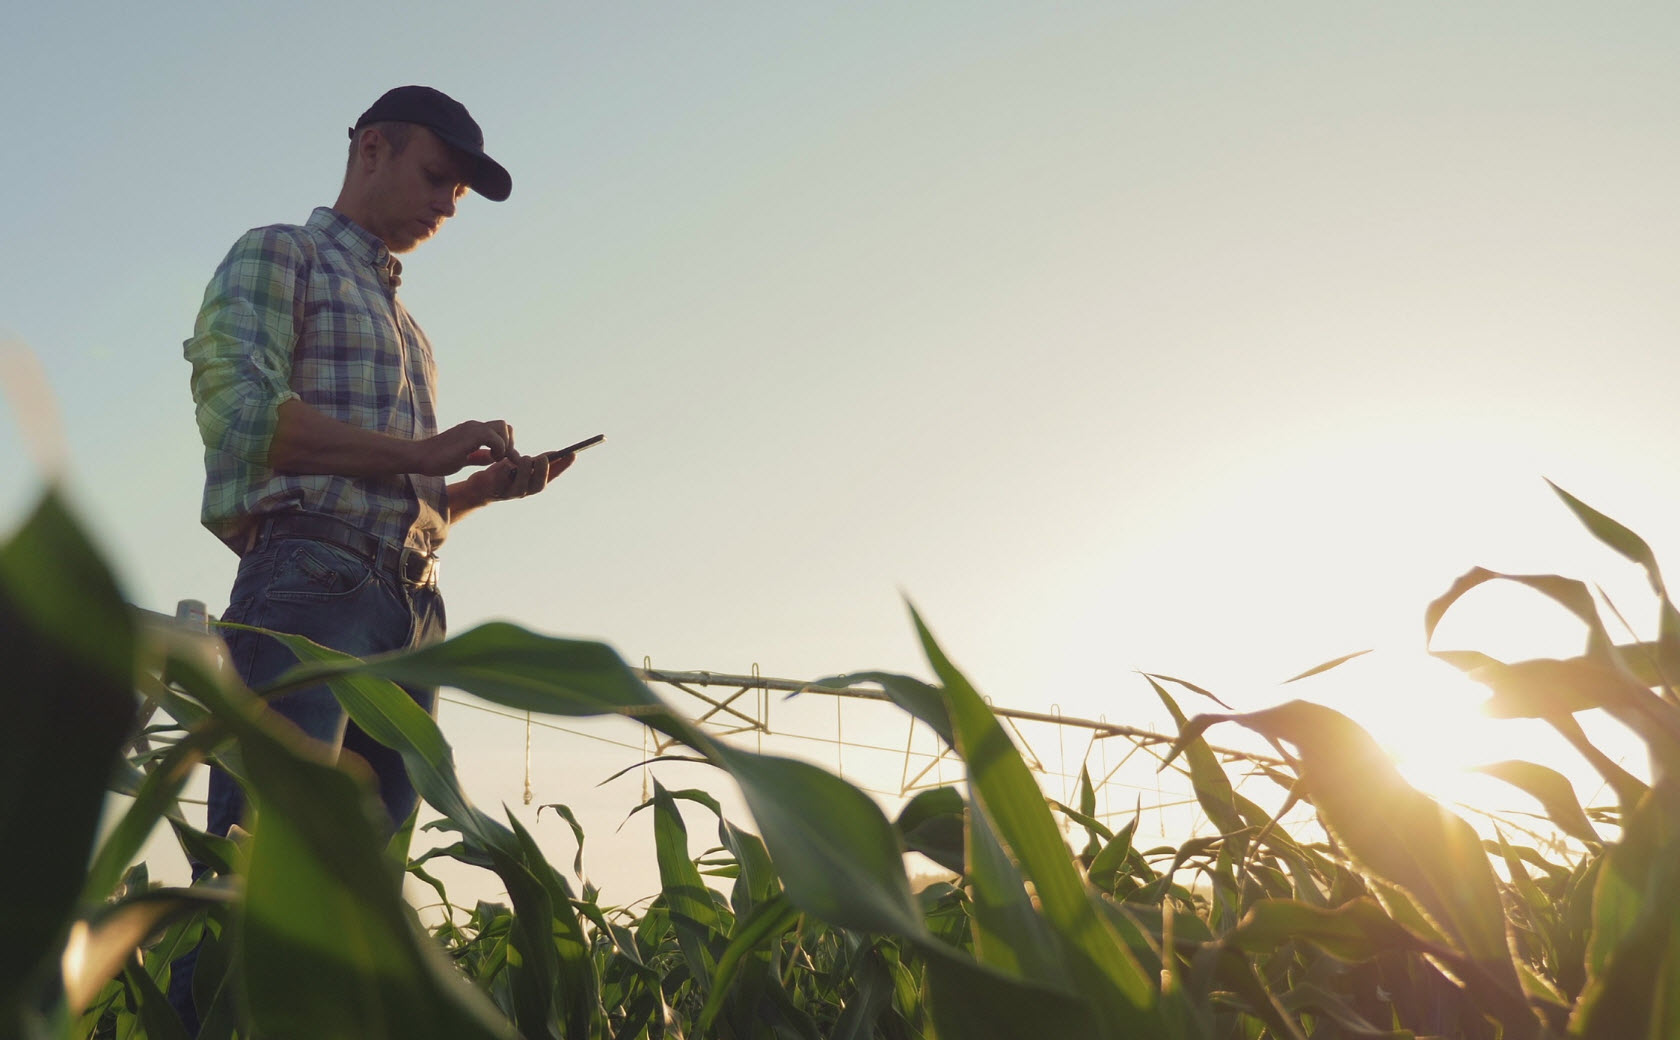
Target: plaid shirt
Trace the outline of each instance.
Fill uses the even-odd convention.
[[[282,474],[269,467],[269,452],[280,404],[295,397],[337,421],[401,438],[420,439],[437,434],[434,401],[436,371],[430,344],[395,294],[402,268],[377,237],[328,207],[314,209],[305,226],[277,225],[250,230],[237,241],[212,278],[184,354],[192,366],[191,388],[205,453],[206,480],[201,522],[237,552],[243,553],[261,515],[301,510],[328,514],[394,544],[429,551],[442,542],[448,530],[444,478],[415,474],[366,477]]]

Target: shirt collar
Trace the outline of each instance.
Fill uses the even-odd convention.
[[[402,264],[376,235],[330,207],[316,207],[310,216],[306,225],[324,234],[345,250],[378,270],[393,288],[400,286]]]

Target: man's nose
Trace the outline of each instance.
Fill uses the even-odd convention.
[[[456,200],[452,190],[448,195],[442,196],[434,202],[434,209],[442,217],[449,218],[454,216],[456,211]]]

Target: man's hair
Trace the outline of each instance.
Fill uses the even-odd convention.
[[[383,121],[368,124],[356,130],[350,142],[346,171],[346,179],[353,165],[362,136],[369,130],[377,130],[390,146],[392,155],[399,155],[405,150],[412,137],[417,124],[395,121]]]

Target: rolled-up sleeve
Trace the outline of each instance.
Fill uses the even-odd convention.
[[[272,227],[250,230],[234,245],[207,287],[192,337],[184,343],[184,355],[192,365],[191,386],[201,438],[210,451],[224,452],[253,465],[266,466],[280,404],[299,395],[289,386],[294,340],[304,318],[300,312],[308,270],[307,254],[285,229]]]

